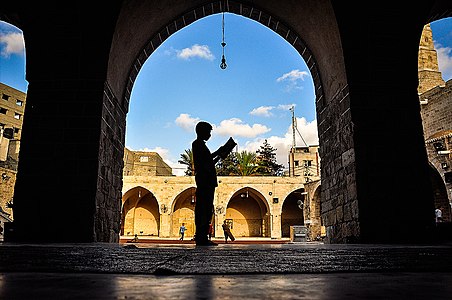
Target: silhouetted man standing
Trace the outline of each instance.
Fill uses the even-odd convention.
[[[217,151],[211,153],[205,143],[211,136],[212,126],[206,122],[202,121],[197,124],[195,130],[198,137],[192,142],[192,149],[195,175],[196,187],[195,222],[196,230],[195,237],[196,245],[209,246],[215,246],[216,244],[208,239],[209,229],[209,222],[211,221],[213,213],[213,205],[215,188],[218,186],[215,165],[220,158],[225,158],[233,148],[229,149],[222,145]]]

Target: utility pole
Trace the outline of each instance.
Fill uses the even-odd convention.
[[[293,106],[289,109],[292,113],[292,134],[293,136],[291,153],[290,160],[290,167],[292,171],[292,176],[295,177],[295,162],[296,136],[296,132],[298,133],[301,139],[306,146],[306,147],[310,147],[308,145],[299,131],[297,127],[297,124],[294,111],[294,106]]]
[[[292,129],[293,137],[291,153],[291,158],[290,165],[292,172],[292,176],[295,177],[295,167],[294,158],[296,143],[295,131],[296,129],[296,121],[294,111],[294,107],[293,105],[290,109],[290,110],[292,113]]]

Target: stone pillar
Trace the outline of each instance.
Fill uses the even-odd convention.
[[[358,201],[356,192],[355,153],[353,136],[354,130],[351,118],[350,103],[350,99],[348,88],[343,88],[323,107],[318,103],[317,111],[321,110],[319,121],[319,137],[322,142],[319,150],[322,161],[322,182],[321,186],[322,190],[322,198],[321,211],[323,220],[327,230],[327,241],[331,243],[344,243],[358,240],[360,236]]]
[[[280,239],[282,237],[281,226],[281,214],[272,214],[271,216],[270,214],[271,230],[271,237],[276,239]]]
[[[160,224],[159,237],[171,237],[171,228],[173,223],[172,218],[172,214],[170,213],[161,213],[160,216]]]

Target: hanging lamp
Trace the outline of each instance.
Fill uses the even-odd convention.
[[[225,57],[224,52],[224,47],[226,46],[224,34],[224,12],[223,10],[222,17],[222,44],[221,42],[222,50],[222,57],[221,61],[220,68],[224,70],[227,66]]]

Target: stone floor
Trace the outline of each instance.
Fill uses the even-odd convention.
[[[15,244],[2,243],[0,247],[0,299],[452,299],[452,244],[432,245],[325,245],[320,243],[268,244],[221,244],[215,247],[198,247],[188,244]]]

